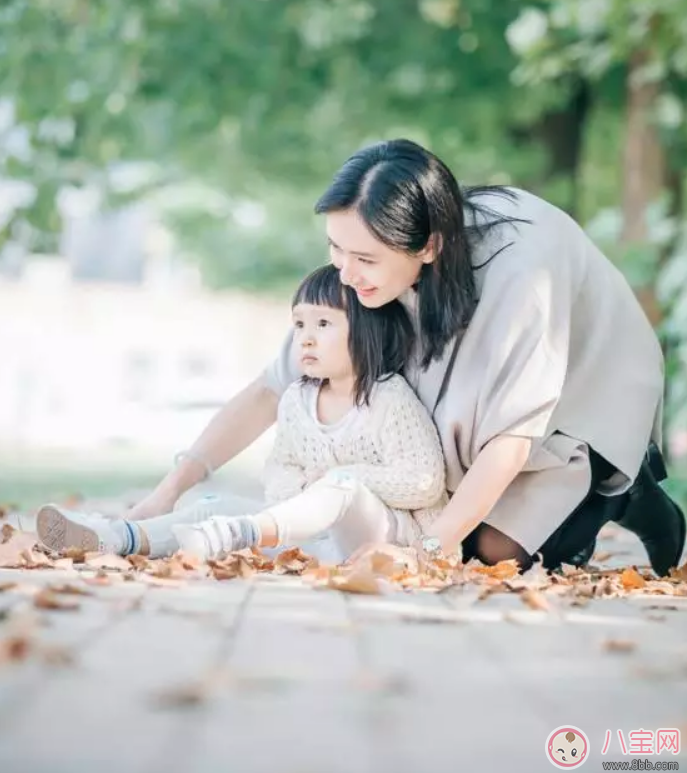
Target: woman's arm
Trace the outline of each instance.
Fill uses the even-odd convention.
[[[179,497],[187,490],[205,477],[205,465],[195,460],[193,456],[203,460],[213,470],[220,467],[246,448],[274,423],[277,415],[278,397],[264,382],[262,375],[232,398],[213,418],[189,450],[190,454],[165,476],[152,493],[130,511],[126,517],[133,519],[143,519],[171,510]]]
[[[530,438],[514,436],[499,436],[490,441],[480,452],[440,516],[427,530],[428,536],[438,537],[445,553],[456,552],[463,539],[480,523],[487,517],[507,487],[522,470],[528,458],[532,442]]]

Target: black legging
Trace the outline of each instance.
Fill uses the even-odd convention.
[[[590,447],[591,484],[587,495],[569,516],[550,536],[536,552],[542,554],[543,564],[548,568],[553,568],[571,559],[593,541],[602,525],[608,520],[608,499],[595,492],[599,484],[615,472],[615,467]],[[483,564],[492,565],[504,560],[516,559],[522,572],[526,570],[533,564],[535,557],[531,555],[517,542],[499,530],[483,522],[478,525],[462,543],[464,562],[477,557]]]

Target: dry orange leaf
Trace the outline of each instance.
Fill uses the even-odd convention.
[[[674,580],[687,583],[687,561],[680,568],[676,569],[674,568],[670,570],[669,577]]]
[[[368,570],[360,569],[344,574],[332,575],[329,580],[329,586],[338,590],[350,593],[376,595],[380,594],[381,590],[378,579]]]
[[[70,599],[62,598],[57,594],[48,589],[44,589],[34,596],[34,606],[37,608],[47,610],[74,611],[80,607],[79,602],[74,599]]]
[[[131,570],[131,565],[127,558],[113,554],[89,553],[85,553],[85,564],[93,568],[126,571]]]
[[[306,554],[298,547],[294,547],[281,552],[276,558],[274,562],[274,568],[277,573],[300,574],[308,568],[313,568],[317,566],[319,562],[312,557]]]
[[[470,567],[474,572],[499,580],[509,579],[518,575],[519,565],[515,559],[511,559],[498,562],[498,563],[492,566],[476,565]]]
[[[520,598],[526,605],[532,609],[540,611],[550,612],[552,608],[549,602],[541,591],[528,588],[520,593]]]
[[[642,589],[647,585],[646,580],[633,568],[625,568],[620,575],[620,581],[624,590]]]
[[[79,585],[68,583],[61,584],[52,584],[47,586],[46,590],[52,593],[57,594],[87,596],[91,596],[92,594],[89,590]]]
[[[617,639],[608,639],[603,642],[603,648],[607,651],[617,653],[630,653],[636,649],[636,642],[631,640]]]
[[[61,552],[61,555],[66,558],[70,558],[76,564],[80,564],[85,562],[86,555],[86,551],[81,548],[75,547],[70,547]]]
[[[31,549],[35,544],[36,539],[35,535],[31,533],[18,531],[8,524],[5,524],[2,528],[2,540],[0,543],[0,568],[21,568],[33,564],[32,558]]]
[[[32,641],[28,636],[22,635],[16,635],[0,641],[0,666],[5,662],[14,661],[20,661],[25,659],[29,654],[32,647]]]

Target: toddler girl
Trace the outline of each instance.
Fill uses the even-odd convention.
[[[400,373],[413,347],[413,328],[402,305],[396,301],[374,311],[361,305],[353,288],[342,285],[336,268],[327,265],[314,271],[300,284],[292,303],[293,335],[292,355],[298,359],[302,378],[287,389],[279,402],[276,440],[265,469],[265,507],[255,514],[228,516],[221,498],[209,497],[161,516],[144,521],[111,520],[46,504],[36,518],[39,538],[50,548],[58,551],[71,546],[120,554],[140,553],[158,557],[171,554],[180,548],[203,559],[248,547],[272,547],[300,544],[326,534],[344,558],[367,542],[388,542],[403,546],[420,545],[423,529],[437,517],[446,503],[444,460],[438,434],[429,414]]]

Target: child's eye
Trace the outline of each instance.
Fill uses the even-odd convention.
[[[330,324],[328,320],[322,319],[321,318],[318,322],[318,326],[321,327],[326,327]]]
[[[358,261],[366,265],[372,265],[373,263],[373,261],[362,257],[358,257]]]
[[[304,328],[303,327],[303,322],[299,320],[295,321],[294,322],[294,327],[298,329]]]

